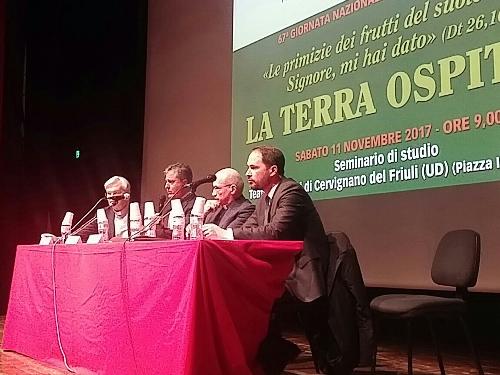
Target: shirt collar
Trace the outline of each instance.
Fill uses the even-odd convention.
[[[279,184],[278,182],[277,184],[276,184],[272,187],[267,195],[271,201]]]
[[[114,211],[115,216],[122,218],[125,217],[128,213],[129,205],[126,205],[122,210],[118,211]]]

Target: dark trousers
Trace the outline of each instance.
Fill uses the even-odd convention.
[[[310,345],[311,351],[317,372],[325,374],[333,374],[329,368],[329,358],[331,358],[333,353],[338,353],[338,348],[328,325],[328,302],[326,298],[322,297],[310,302],[303,302],[297,299],[287,292],[274,303],[267,336],[262,343],[259,352],[258,359],[267,375],[280,374],[286,364],[295,358],[300,352],[299,348],[294,344],[284,339],[281,334],[280,316],[284,310],[292,309],[296,312],[303,327]]]

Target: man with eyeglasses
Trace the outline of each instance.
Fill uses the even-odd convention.
[[[254,190],[263,190],[264,194],[258,201],[255,211],[241,227],[224,229],[211,224],[204,224],[203,229],[205,237],[215,239],[264,240],[304,240],[304,249],[296,258],[294,267],[286,282],[287,292],[276,302],[266,338],[261,345],[258,358],[266,375],[276,375],[281,374],[286,365],[301,352],[296,345],[282,337],[278,317],[279,305],[291,299],[296,306],[310,345],[313,358],[317,372],[327,374],[334,374],[332,365],[337,344],[328,326],[328,301],[326,297],[326,274],[329,261],[329,247],[321,219],[311,199],[305,190],[294,180],[286,178],[284,174],[285,158],[281,150],[271,146],[261,146],[253,149],[248,157],[246,174],[250,188]]]
[[[204,223],[209,223],[214,224],[221,228],[237,228],[244,224],[253,212],[255,207],[251,202],[242,195],[244,186],[243,180],[240,174],[235,170],[231,168],[224,168],[215,173],[216,179],[213,183],[213,189],[212,196],[216,199],[207,202]]]
[[[128,238],[130,235],[130,222],[129,217],[130,195],[131,190],[129,181],[125,178],[121,176],[113,176],[104,183],[105,195],[109,206],[105,208],[105,212],[108,219],[109,226],[108,233],[109,238]],[[95,220],[90,223],[78,233],[84,242],[90,234],[94,234],[98,232],[97,221]]]

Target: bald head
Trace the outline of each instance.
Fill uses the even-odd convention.
[[[234,169],[230,168],[225,168],[220,170],[215,173],[216,179],[213,183],[213,191],[212,195],[218,200],[220,205],[227,205],[241,197],[244,187],[244,183],[242,178],[238,171]]]

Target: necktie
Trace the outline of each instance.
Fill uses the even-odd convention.
[[[266,196],[265,199],[265,210],[264,225],[267,225],[269,222],[270,210],[271,198],[268,196]]]

